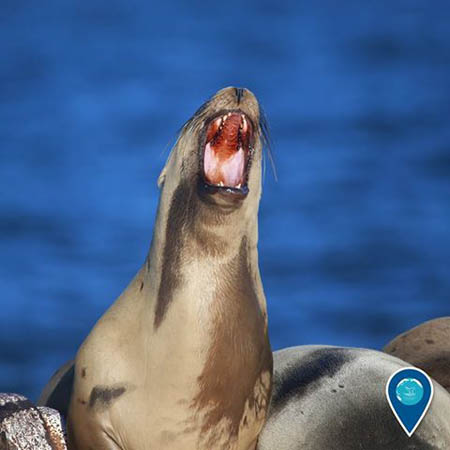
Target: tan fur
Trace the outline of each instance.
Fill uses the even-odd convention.
[[[267,333],[267,318],[264,294],[259,274],[257,248],[257,216],[261,187],[261,151],[258,102],[250,91],[244,90],[237,95],[233,87],[219,92],[199,110],[185,126],[159,179],[162,191],[148,259],[127,288],[97,323],[77,354],[74,387],[68,415],[69,448],[78,450],[103,449],[145,450],[212,449],[249,450],[254,448],[265,417],[271,387],[272,359]],[[254,145],[254,155],[249,177],[249,194],[243,201],[232,202],[220,196],[203,197],[198,193],[199,167],[199,143],[206,120],[218,111],[238,108],[248,115],[258,131]]]
[[[383,351],[404,360],[413,365],[422,369],[442,385],[446,390],[450,392],[450,317],[443,317],[423,323],[416,327],[398,336],[385,346]]]

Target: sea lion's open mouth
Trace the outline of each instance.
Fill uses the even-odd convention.
[[[248,176],[253,149],[253,126],[251,121],[242,111],[231,111],[215,116],[206,126],[205,138],[202,147],[201,170],[205,186],[212,191],[243,196],[248,195]]]

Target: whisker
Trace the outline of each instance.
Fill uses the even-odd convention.
[[[262,134],[262,139],[265,150],[266,149],[269,160],[270,161],[275,181],[278,181],[278,179],[272,148],[273,150],[273,145],[267,120],[264,110],[260,106],[260,123],[259,123]],[[263,160],[265,163],[265,158]]]
[[[160,153],[160,157],[168,153],[170,154],[171,151],[174,146],[174,141],[176,142],[178,138],[180,133],[178,131],[176,134],[169,139],[167,143],[161,151]]]

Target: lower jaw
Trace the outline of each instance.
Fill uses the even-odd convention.
[[[219,200],[220,198],[220,203],[227,203],[235,205],[242,202],[247,196],[249,192],[247,184],[245,184],[239,188],[230,187],[213,185],[204,180],[203,177],[199,177],[198,188],[199,192],[203,198],[207,198],[214,203],[218,203],[214,200]]]

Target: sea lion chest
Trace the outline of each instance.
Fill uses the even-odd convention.
[[[265,317],[250,279],[238,281],[237,273],[231,273],[237,278],[226,289],[218,283],[209,283],[200,291],[191,283],[186,283],[183,290],[177,289],[162,322],[156,330],[148,330],[148,323],[154,322],[154,313],[147,309],[145,285],[140,294],[133,298],[142,287],[138,276],[134,287],[107,312],[91,333],[77,356],[75,391],[71,403],[73,412],[71,424],[78,429],[84,421],[93,433],[83,433],[87,440],[102,448],[92,437],[105,434],[118,449],[148,449],[150,441],[156,449],[206,448],[243,449],[252,448],[265,418],[271,383],[272,360]],[[235,261],[230,261],[228,270],[240,271]],[[208,278],[206,267],[201,269],[202,276]],[[125,307],[130,301],[134,301],[133,308]]]

